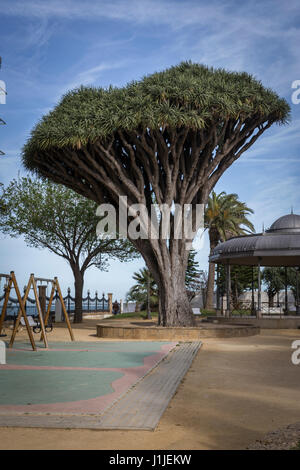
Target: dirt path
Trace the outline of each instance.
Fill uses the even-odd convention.
[[[264,434],[277,428],[300,421],[300,366],[293,365],[291,361],[291,344],[293,340],[300,339],[300,330],[264,330],[261,335],[246,338],[206,339],[184,380],[163,416],[155,432],[71,430],[7,428],[0,428],[0,449],[154,449],[241,449],[262,438]],[[94,327],[91,323],[83,328],[76,329],[75,336],[79,341],[95,340]],[[57,329],[53,340],[66,339],[65,333]]]

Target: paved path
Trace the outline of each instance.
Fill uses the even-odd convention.
[[[157,425],[161,416],[175,393],[177,388],[190,366],[201,344],[200,342],[195,342],[191,343],[182,343],[154,370],[149,374],[134,388],[120,400],[100,418],[99,424],[101,428],[108,429],[139,429],[150,430],[154,429]]]
[[[189,368],[195,355],[199,348],[201,343],[180,343],[158,366],[153,369],[132,388],[102,414],[101,412],[85,415],[81,413],[46,413],[46,411],[27,414],[7,410],[0,412],[0,426],[31,427],[76,428],[101,429],[137,429],[150,430],[156,427],[160,418],[176,390],[180,382]]]

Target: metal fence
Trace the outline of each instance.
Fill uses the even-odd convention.
[[[287,313],[285,312],[286,308],[285,302],[276,302],[274,301],[273,305],[270,305],[269,302],[261,302],[261,314],[264,316],[277,316],[281,317],[287,314],[292,316],[297,314],[295,302],[287,302]],[[250,299],[245,301],[239,301],[237,309],[233,309],[233,314],[238,316],[251,315],[255,315],[258,307],[258,302],[255,300],[254,305]],[[223,309],[226,310],[226,305],[223,304]]]
[[[90,292],[88,289],[87,293],[87,297],[82,298],[82,312],[85,313],[100,312],[104,312],[109,311],[109,301],[105,298],[105,294],[103,293],[102,297],[99,298],[96,290],[94,298],[90,296]],[[68,314],[74,313],[75,309],[75,297],[72,297],[70,288],[69,287],[67,296],[63,297]]]
[[[109,311],[109,303],[108,298],[105,298],[105,294],[103,293],[102,297],[98,297],[97,291],[95,292],[95,296],[93,297],[90,296],[90,292],[88,289],[87,296],[82,299],[82,313],[88,313],[105,312]],[[18,314],[19,308],[19,303],[17,299],[9,297],[8,303],[6,311],[6,320],[14,320]],[[72,289],[68,288],[67,295],[63,297],[66,308],[69,316],[75,312],[75,297],[71,297],[71,290]],[[38,313],[36,305],[36,300],[28,297],[26,301],[25,308],[26,314],[34,317],[38,316]],[[53,316],[55,315],[55,304],[57,299],[59,299],[58,293],[56,292],[51,306],[50,315]],[[0,314],[2,309],[5,293],[0,297]],[[50,299],[47,295],[46,297],[47,305]]]

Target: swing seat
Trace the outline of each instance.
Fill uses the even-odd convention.
[[[41,331],[41,327],[40,323],[35,321],[32,316],[27,316],[29,326],[33,328],[34,333],[40,333]],[[45,328],[46,332],[50,332],[53,330],[53,326],[52,324],[48,324]],[[25,323],[25,321],[23,317],[22,316],[20,322],[22,326],[26,326]]]
[[[32,316],[27,316],[28,322],[31,327],[34,327],[38,325],[38,323],[34,321]],[[20,322],[22,326],[26,326],[25,321],[23,317],[21,317]]]
[[[41,329],[40,324],[34,320],[32,316],[27,316],[28,321],[29,325],[33,329],[34,333],[40,333]],[[22,326],[26,326],[25,321],[23,317],[21,317],[20,322],[20,323]]]

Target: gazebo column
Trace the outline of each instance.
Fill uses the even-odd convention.
[[[216,297],[216,308],[217,314],[218,316],[221,312],[220,303],[220,290],[219,285],[220,271],[218,263],[217,265],[217,280]]]
[[[285,310],[284,315],[288,315],[288,297],[287,280],[287,267],[285,267]]]
[[[255,306],[254,289],[254,266],[252,266],[252,274],[251,291],[252,291],[251,296],[252,296],[251,301],[251,315],[255,315]]]
[[[261,307],[261,271],[260,266],[261,268],[260,260],[259,258],[258,263],[258,302],[256,314],[257,318],[261,318],[262,314]]]
[[[228,317],[232,316],[231,315],[230,304],[230,300],[231,282],[231,273],[229,261],[228,259],[226,266],[226,304],[227,302],[225,316]]]

